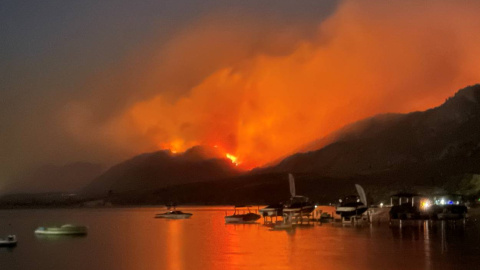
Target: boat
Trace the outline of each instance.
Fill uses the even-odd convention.
[[[267,216],[271,217],[278,216],[282,216],[283,214],[283,210],[284,206],[283,203],[279,203],[275,204],[271,204],[259,210],[259,212],[263,217],[267,217]]]
[[[158,214],[155,215],[155,218],[159,218],[176,219],[186,219],[190,218],[193,214],[189,213],[185,213],[181,211],[176,210],[176,205],[175,203],[171,203],[166,205],[167,210],[171,210],[164,213]]]
[[[367,211],[368,207],[365,193],[363,189],[360,185],[356,184],[355,186],[359,196],[355,195],[351,195],[343,197],[344,198],[339,199],[339,203],[336,207],[336,214],[341,216],[342,222],[351,222],[351,218],[354,218],[356,220],[364,213]]]
[[[288,213],[292,212],[296,215],[307,215],[311,213],[315,208],[314,203],[310,202],[308,197],[302,196],[293,196],[285,205],[284,209],[283,210],[284,213]]]
[[[425,220],[430,218],[431,214],[431,203],[427,197],[419,194],[413,193],[398,193],[391,196],[391,204],[392,206],[389,212],[390,220]]]
[[[323,223],[329,223],[333,221],[334,219],[332,215],[328,213],[324,213],[326,212],[322,213],[319,219],[320,222]]]
[[[5,238],[0,238],[0,247],[13,247],[17,245],[17,240],[15,235],[9,235]]]
[[[225,222],[228,223],[256,223],[257,220],[261,218],[261,216],[255,213],[251,212],[248,206],[235,206],[234,209],[234,213],[231,215],[226,215],[225,218]]]
[[[430,213],[432,219],[445,220],[452,220],[465,219],[467,215],[468,209],[465,205],[463,201],[463,197],[461,195],[453,194],[445,194],[443,195],[435,195],[432,200]]]
[[[296,195],[295,185],[295,181],[293,175],[289,173],[289,179],[290,191],[291,197],[289,201],[285,203],[285,205],[283,209],[283,213],[292,213],[297,216],[308,215],[315,209],[315,207],[313,203],[309,201],[309,198],[305,196]]]
[[[176,219],[186,219],[190,218],[193,214],[189,213],[185,213],[181,211],[176,210],[172,210],[164,213],[155,215],[155,218],[159,218]]]
[[[38,227],[35,231],[36,234],[43,235],[83,235],[87,234],[87,227],[85,226],[78,226],[70,224],[66,224],[59,227]]]

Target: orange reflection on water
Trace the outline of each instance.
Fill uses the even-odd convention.
[[[47,266],[55,264],[51,269],[112,269],[127,270],[150,269],[240,270],[261,269],[353,269],[360,270],[383,269],[473,269],[480,264],[477,247],[480,242],[479,223],[465,226],[458,224],[436,222],[410,225],[405,224],[402,228],[383,224],[360,226],[347,226],[327,224],[311,226],[300,226],[290,231],[272,231],[262,224],[242,225],[225,225],[224,218],[226,207],[193,207],[182,211],[193,213],[193,218],[186,220],[168,220],[152,218],[155,214],[166,210],[142,208],[133,209],[75,210],[41,210],[37,216],[30,210],[15,211],[20,218],[8,220],[19,230],[19,235],[31,235],[31,226],[40,216],[47,221],[74,219],[90,226],[88,237],[45,239],[23,237],[22,245],[9,255],[14,256],[14,260],[0,256],[1,269],[38,269],[38,265]],[[0,219],[0,225],[8,225],[7,221]],[[330,213],[331,207],[323,210]]]
[[[211,270],[256,269],[356,269],[360,270],[379,269],[421,269],[434,269],[442,253],[440,246],[431,245],[441,236],[440,232],[432,235],[429,227],[390,228],[387,224],[376,226],[346,226],[329,224],[297,226],[292,230],[271,231],[269,227],[263,226],[263,219],[257,224],[225,224],[224,218],[226,207],[195,207],[190,209],[181,209],[194,214],[190,220],[175,220],[153,219],[151,213],[128,213],[130,221],[117,219],[118,213],[109,217],[119,225],[116,231],[107,237],[114,241],[103,247],[112,247],[104,256],[115,260],[115,265],[121,265],[120,269],[179,269]],[[333,207],[322,207],[322,211],[330,213]],[[86,240],[95,239],[94,232]]]
[[[289,269],[290,237],[291,239],[293,231],[269,231],[269,229],[259,224],[225,224],[223,228],[219,228],[227,231],[228,237],[224,237],[225,245],[222,251],[222,255],[226,264],[222,269]]]
[[[170,269],[175,270],[180,269],[184,269],[183,261],[184,261],[182,250],[183,243],[182,239],[183,223],[176,220],[167,220],[167,226],[166,241],[167,245],[166,252],[166,269]]]

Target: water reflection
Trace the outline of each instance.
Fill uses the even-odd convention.
[[[86,235],[45,235],[35,234],[35,238],[40,240],[49,241],[59,241],[73,239],[80,239],[85,238],[88,236]]]
[[[454,268],[463,269],[460,265],[464,264],[473,265],[472,261],[480,261],[475,254],[479,252],[478,243],[479,239],[478,224],[471,224],[467,226],[463,222],[445,221],[425,221],[420,223],[408,226],[396,227],[390,227],[393,239],[397,241],[401,247],[403,254],[407,250],[411,250],[415,253],[420,254],[423,261],[424,269],[450,269]]]
[[[360,270],[375,269],[474,269],[480,262],[480,224],[471,224],[465,227],[448,223],[422,223],[417,226],[390,227],[386,224],[357,227],[353,226],[335,226],[331,224],[303,226],[296,226],[291,230],[272,230],[262,224],[225,224],[223,209],[192,208],[193,217],[188,220],[161,220],[152,218],[157,209],[117,209],[98,211],[75,210],[63,211],[45,211],[35,216],[27,211],[19,212],[12,218],[0,219],[0,233],[5,224],[11,223],[19,239],[19,246],[13,250],[0,249],[0,269],[73,269],[118,269],[125,270],[148,269],[210,270],[233,269],[352,269]],[[89,235],[85,237],[37,237],[32,231],[41,223],[72,217],[90,225]]]
[[[184,269],[183,264],[184,259],[182,252],[182,248],[183,240],[182,242],[183,232],[183,225],[182,220],[167,220],[167,228],[166,241],[168,246],[166,259],[167,263],[167,269]]]
[[[13,250],[17,247],[15,246],[7,246],[9,247],[4,246],[0,246],[0,253],[4,252],[7,253],[13,252]]]

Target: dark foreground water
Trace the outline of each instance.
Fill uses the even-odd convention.
[[[159,208],[100,209],[36,210],[0,210],[0,237],[15,233],[20,241],[14,249],[0,248],[0,269],[70,269],[130,269],[283,269],[480,269],[480,223],[471,219],[466,226],[444,224],[444,231],[440,223],[434,226],[424,225],[415,227],[391,228],[386,224],[352,227],[333,226],[328,224],[297,228],[292,231],[271,231],[261,224],[247,225],[226,225],[223,219],[226,207],[197,207],[180,209],[194,214],[190,220],[165,220],[152,218],[155,214],[166,210]],[[34,234],[34,229],[41,225],[60,225],[67,223],[89,225],[89,234],[84,237],[39,237]]]

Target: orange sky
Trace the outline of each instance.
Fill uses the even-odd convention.
[[[247,169],[262,165],[292,153],[308,143],[324,136],[347,124],[378,113],[422,110],[439,105],[460,88],[479,82],[480,58],[480,20],[478,3],[449,1],[345,1],[330,18],[318,26],[317,34],[312,38],[303,38],[292,29],[279,29],[274,38],[264,40],[262,45],[281,53],[246,53],[247,46],[241,41],[255,43],[252,33],[255,23],[246,18],[244,26],[237,29],[225,29],[213,14],[181,33],[157,54],[170,56],[161,61],[157,57],[121,72],[119,76],[132,82],[127,88],[131,91],[150,93],[142,99],[131,103],[116,117],[99,127],[91,124],[83,104],[72,104],[67,115],[67,125],[78,140],[107,142],[132,154],[168,148],[179,152],[198,144],[216,146],[226,153],[236,156],[241,167]],[[178,70],[183,65],[198,73],[178,72],[159,81],[158,75],[166,69]],[[228,59],[219,67],[213,63]],[[185,88],[178,94],[179,85]],[[188,85],[192,81],[199,81],[193,85]]]

